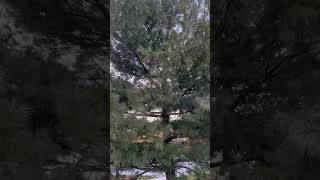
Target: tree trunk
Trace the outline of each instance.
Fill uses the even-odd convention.
[[[169,170],[165,172],[166,176],[166,180],[175,180],[176,178],[175,173],[175,169],[170,169],[172,170]]]
[[[165,124],[169,124],[170,116],[169,117],[167,110],[165,108],[161,108],[163,109],[161,114],[162,122]]]
[[[114,179],[117,180],[121,179],[120,178],[120,174],[118,169],[117,168],[116,173]]]

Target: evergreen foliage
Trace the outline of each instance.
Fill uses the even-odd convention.
[[[112,40],[112,57],[111,61],[115,68],[126,76],[134,79],[133,85],[127,85],[116,78],[114,84],[112,94],[117,95],[119,105],[125,109],[120,113],[116,110],[121,115],[128,113],[126,117],[119,122],[120,118],[113,118],[112,125],[118,128],[112,131],[121,133],[119,137],[113,141],[118,144],[123,140],[126,145],[117,145],[114,150],[122,154],[119,167],[134,167],[146,170],[158,170],[166,172],[167,179],[175,179],[175,171],[182,166],[178,163],[185,161],[193,161],[200,165],[203,172],[208,167],[209,143],[209,132],[207,128],[209,123],[209,105],[204,103],[209,95],[209,27],[207,1],[127,1],[121,0],[111,2],[112,10],[111,32]],[[188,138],[190,144],[176,144],[172,142],[180,138]],[[200,171],[194,170],[201,180],[205,178]],[[181,116],[180,120],[171,122],[172,116]],[[151,123],[146,120],[151,117],[159,119]],[[161,134],[160,138],[151,138],[152,134]],[[131,143],[142,137],[146,137],[138,143]],[[125,130],[118,127],[123,120]],[[130,134],[131,140],[122,138]]]
[[[316,169],[319,167],[316,147],[313,140],[317,139],[318,133],[315,117],[317,113],[318,101],[318,87],[317,83],[319,76],[315,72],[319,71],[318,58],[319,49],[318,44],[318,2],[301,0],[297,1],[218,1],[211,3],[212,21],[212,32],[211,41],[213,53],[211,66],[212,70],[211,78],[213,85],[212,94],[212,110],[214,117],[211,122],[211,133],[213,140],[211,144],[213,158],[213,152],[222,152],[223,156],[222,162],[212,163],[211,167],[215,169],[219,167],[222,174],[229,174],[230,179],[318,179],[319,175]]]

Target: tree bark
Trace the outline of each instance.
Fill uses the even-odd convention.
[[[119,170],[116,170],[116,174],[114,179],[117,180],[121,179],[120,178]]]
[[[168,170],[165,172],[166,176],[166,180],[175,180],[176,178],[175,173],[175,169],[170,169],[172,170]]]
[[[165,108],[161,108],[163,109],[161,115],[161,116],[163,123],[168,124],[169,124],[170,116]]]

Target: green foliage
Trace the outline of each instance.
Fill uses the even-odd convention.
[[[113,138],[113,150],[114,166],[123,167],[135,167],[143,169],[158,170],[164,171],[171,178],[174,171],[180,161],[194,161],[200,163],[203,168],[207,167],[209,152],[208,140],[209,136],[209,106],[207,101],[209,92],[209,28],[208,9],[204,9],[208,2],[202,1],[198,3],[194,1],[154,1],[138,0],[134,1],[120,0],[111,1],[112,11],[111,34],[113,41],[112,57],[111,61],[117,70],[126,75],[130,75],[135,79],[133,85],[116,78],[111,82],[113,103],[111,111],[113,121],[111,133]],[[171,142],[178,137],[189,138],[191,144],[175,144]],[[166,118],[177,112],[181,112],[181,120],[170,122]],[[143,114],[150,114],[157,117],[161,121],[147,122],[148,116]],[[134,114],[123,115],[132,110]],[[155,138],[153,136],[161,133],[161,137]],[[137,117],[138,113],[142,114],[142,119]],[[133,143],[138,139],[141,143]],[[158,114],[154,112],[158,108]]]

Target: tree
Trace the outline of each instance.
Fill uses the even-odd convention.
[[[79,174],[84,169],[88,171],[108,171],[108,146],[109,123],[108,107],[109,96],[107,92],[109,87],[108,74],[109,28],[109,8],[108,1],[71,1],[7,1],[3,2],[6,6],[15,22],[23,31],[32,34],[34,42],[29,47],[30,52],[46,50],[40,54],[36,54],[38,61],[33,61],[28,65],[21,62],[14,62],[20,67],[27,66],[22,71],[19,67],[14,74],[13,80],[25,78],[20,88],[24,90],[23,97],[27,96],[27,101],[32,101],[35,111],[32,115],[31,121],[36,130],[44,131],[49,134],[51,142],[62,149],[64,153],[79,153],[83,157],[77,166],[71,165],[75,172],[69,174]],[[95,159],[97,164],[88,164],[87,159]],[[51,165],[62,164],[54,160],[47,163]],[[67,51],[69,57],[62,59],[61,56]],[[61,64],[68,65],[68,69],[61,68]],[[69,62],[73,55],[76,62]],[[61,152],[56,151],[53,153],[57,156]],[[23,54],[20,59],[28,59]],[[30,74],[26,73],[27,70],[34,72]],[[22,78],[20,70],[25,74]],[[39,84],[41,88],[35,89]],[[25,53],[20,50],[19,54]],[[14,71],[12,67],[9,71]]]
[[[315,114],[318,102],[317,93],[318,85],[314,84],[319,77],[313,72],[318,71],[318,50],[317,46],[318,30],[316,9],[318,2],[302,1],[295,1],[216,1],[211,4],[213,35],[211,40],[212,48],[211,80],[213,84],[212,95],[212,110],[214,115],[211,122],[212,151],[211,159],[216,152],[222,152],[223,158],[221,162],[211,163],[211,167],[215,169],[219,167],[222,172],[229,172],[232,179],[255,179],[259,178],[266,179],[314,179],[320,176],[313,168],[317,166],[318,160],[316,150],[310,153],[311,146],[304,143],[306,137],[317,136],[316,131],[306,128]],[[307,165],[301,162],[312,162],[313,165]],[[315,123],[311,127],[318,127]]]
[[[60,179],[64,177],[73,178],[77,176],[82,176],[82,170],[93,171],[102,171],[108,168],[105,162],[107,156],[103,150],[106,146],[105,137],[105,133],[101,130],[105,123],[105,107],[106,102],[100,101],[104,96],[104,91],[99,88],[90,86],[84,86],[77,83],[77,79],[75,73],[70,71],[64,66],[55,62],[49,61],[45,62],[42,58],[33,53],[22,54],[18,52],[13,52],[3,48],[0,54],[1,58],[1,93],[0,97],[1,107],[1,169],[7,169],[7,174],[1,174],[1,177],[11,179],[21,179],[22,177],[36,179],[43,179],[52,178]],[[70,154],[77,155],[75,158],[78,163],[74,164],[60,160],[62,157],[69,157]],[[63,170],[66,166],[69,171],[63,171],[54,175],[57,171],[61,171],[61,166]],[[88,164],[88,161],[95,159],[95,164]],[[52,171],[48,178],[45,173],[48,171]],[[57,166],[57,168],[49,169]]]
[[[129,129],[132,133],[137,133],[139,137],[147,136],[148,133],[163,132],[162,138],[150,142],[146,139],[143,144],[133,144],[129,146],[140,152],[145,152],[143,156],[150,156],[144,158],[144,164],[134,164],[144,170],[148,164],[152,169],[165,171],[168,180],[175,178],[175,171],[181,161],[192,160],[206,164],[206,159],[193,159],[191,154],[197,152],[195,145],[203,145],[204,149],[198,154],[205,154],[206,145],[208,141],[208,134],[202,131],[204,126],[208,124],[208,108],[202,104],[208,98],[209,86],[209,50],[208,41],[209,31],[207,1],[121,1],[112,1],[112,19],[111,30],[112,44],[112,57],[111,61],[115,69],[122,73],[122,77],[134,78],[134,85],[115,88],[115,92],[124,102],[130,122],[139,126],[141,122],[145,128],[139,127],[133,127]],[[180,137],[188,137],[192,139],[192,145],[178,146],[170,142]],[[136,120],[137,116],[146,118],[151,117],[158,118],[161,123],[155,122],[151,123],[144,120]],[[173,116],[181,116],[181,121],[171,121]],[[134,150],[131,149],[125,153],[130,153],[130,157],[134,157]],[[200,139],[206,140],[206,144],[199,142]],[[114,123],[119,120],[117,117]]]

